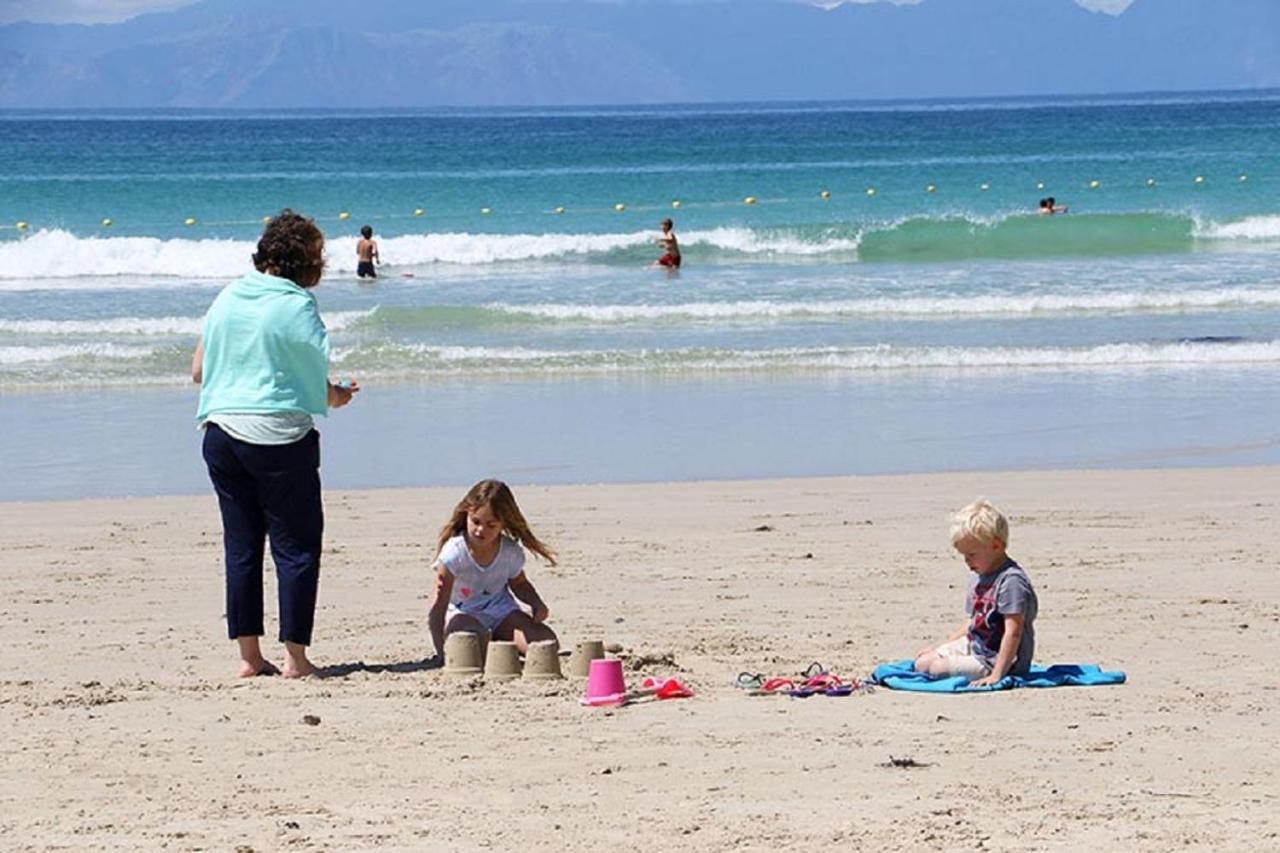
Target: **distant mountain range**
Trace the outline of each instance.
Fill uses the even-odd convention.
[[[17,24],[0,27],[0,107],[218,107],[251,108],[489,106],[656,103],[692,101],[821,99],[1034,94],[1280,86],[1280,3],[1275,0],[1139,0],[1121,17],[1090,13],[1068,0],[927,0],[917,5],[845,4],[829,10],[795,2],[554,2],[550,0],[426,0],[410,3],[393,0],[206,0],[190,6],[106,26]]]

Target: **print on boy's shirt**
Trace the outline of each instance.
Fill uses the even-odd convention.
[[[998,649],[1003,633],[1003,617],[996,612],[996,583],[990,582],[976,586],[974,590],[972,634],[978,638],[983,646],[989,649]]]

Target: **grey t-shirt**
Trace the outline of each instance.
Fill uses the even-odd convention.
[[[1004,617],[1008,614],[1024,614],[1024,629],[1016,656],[1009,674],[1026,675],[1033,660],[1035,642],[1033,625],[1038,607],[1036,594],[1026,573],[1011,559],[1007,559],[1003,566],[989,575],[973,575],[966,599],[966,611],[973,619],[968,632],[973,654],[993,666],[1004,634]]]

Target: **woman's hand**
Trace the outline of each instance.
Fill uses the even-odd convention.
[[[328,405],[332,408],[340,408],[350,403],[352,398],[360,389],[358,382],[352,381],[336,384],[332,382],[328,382]]]

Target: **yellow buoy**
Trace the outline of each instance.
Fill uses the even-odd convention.
[[[615,211],[620,212],[624,212],[627,206],[623,203],[618,203],[614,205]]]
[[[980,184],[980,190],[985,191],[989,190],[990,189],[990,185],[988,183],[984,182],[985,183]]]
[[[1152,177],[1148,177],[1146,181],[1146,186],[1151,187],[1155,187],[1157,184],[1156,180]]]
[[[874,187],[868,187],[866,190],[866,196],[872,196],[876,195],[877,191]]]
[[[1205,180],[1203,176],[1197,175],[1194,179],[1194,183],[1198,184],[1202,184]]]
[[[28,223],[25,221],[18,221],[15,225],[16,230],[26,230],[28,227]]]
[[[562,214],[565,212],[565,208],[563,206],[559,206],[554,209],[554,213],[558,214]]]
[[[197,221],[194,217],[189,217],[184,220],[184,225],[189,226],[194,226]]]
[[[1036,188],[1038,190],[1044,190],[1045,188],[1045,183],[1042,181],[1038,182],[1037,181]]]
[[[676,199],[671,202],[671,207],[674,209],[680,209],[682,202],[678,199]]]
[[[420,217],[424,214],[424,210],[420,207],[414,209],[413,214],[416,217]]]
[[[1093,189],[1097,189],[1100,185],[1100,181],[1096,179],[1089,181],[1089,188]]]
[[[925,191],[928,193],[933,193],[936,191],[936,187],[933,183],[926,186]]]
[[[487,207],[482,207],[479,212],[483,215],[487,215],[491,213],[491,208]]]
[[[824,200],[829,200],[831,197],[831,193],[827,190],[822,190],[820,193],[820,197]]]
[[[744,198],[744,204],[749,205],[754,205],[757,201],[756,197],[752,196],[748,196]]]

